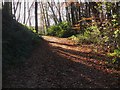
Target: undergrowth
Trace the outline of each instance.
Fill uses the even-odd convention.
[[[54,26],[49,27],[47,31],[48,35],[60,37],[68,37],[72,35],[73,34],[73,30],[71,29],[71,25],[67,22],[62,22],[56,25],[52,25]]]
[[[120,68],[120,28],[118,24],[118,22],[114,17],[111,19],[111,23],[109,20],[104,20],[103,23],[102,21],[100,25],[96,23],[97,24],[93,24],[90,26],[89,24],[87,27],[87,24],[85,28],[84,26],[84,30],[82,30],[79,34],[75,35],[74,35],[70,37],[69,38],[73,40],[78,44],[82,45],[83,44],[90,44],[94,45],[94,50],[95,52],[99,52],[103,51],[101,52],[107,55],[106,56],[112,57],[114,59],[107,61],[111,64],[113,64],[113,66]]]

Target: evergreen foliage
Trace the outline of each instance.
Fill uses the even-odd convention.
[[[71,27],[69,23],[67,22],[62,22],[56,25],[54,25],[49,28],[48,29],[48,35],[62,37],[68,37],[72,35],[73,34],[73,30],[72,32]]]

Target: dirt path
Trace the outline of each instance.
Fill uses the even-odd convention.
[[[90,88],[98,87],[96,88],[102,87],[100,88],[107,87],[119,87],[118,77],[120,74],[120,72],[115,70],[109,69],[108,69],[105,64],[106,57],[103,55],[98,54],[96,53],[92,53],[92,50],[87,46],[82,47],[75,45],[74,44],[72,41],[65,38],[59,38],[47,36],[42,37],[47,41],[42,41],[42,45],[41,45],[35,50],[31,56],[22,67],[11,70],[8,73],[8,75],[4,81],[3,79],[3,88],[50,88]]]

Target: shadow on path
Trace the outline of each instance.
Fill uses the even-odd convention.
[[[61,47],[55,46],[49,42],[43,40],[41,45],[33,52],[31,56],[25,63],[22,67],[11,70],[3,81],[3,88],[91,88],[97,88],[114,87],[119,87],[118,82],[118,76],[110,73],[104,72],[96,68],[98,65],[102,66],[101,64],[97,65],[96,63],[91,60],[96,59],[94,55],[96,55],[94,53],[90,53],[80,52],[72,50],[69,50]],[[97,59],[100,61],[102,61],[105,57],[103,56],[99,56],[102,57]]]

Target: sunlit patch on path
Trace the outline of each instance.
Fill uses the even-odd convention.
[[[95,53],[92,50],[91,46],[84,45],[80,46],[81,45],[76,45],[73,41],[69,40],[66,38],[60,38],[49,36],[42,36],[44,40],[42,42],[41,40],[41,45],[36,49],[32,53],[28,60],[26,60],[26,61],[22,67],[11,69],[8,73],[7,71],[7,76],[3,82],[3,87],[6,88],[103,88],[119,87],[119,80],[120,72],[113,69],[107,68],[107,64],[105,62],[108,58],[101,54]]]
[[[68,59],[72,61],[81,63],[91,67],[93,67],[99,70],[102,70],[103,72],[112,73],[120,73],[120,71],[117,71],[113,69],[110,69],[106,67],[107,65],[106,60],[110,59],[109,58],[104,56],[104,55],[91,52],[93,51],[91,47],[90,49],[90,45],[86,46],[88,45],[79,46],[81,45],[75,45],[73,41],[69,40],[66,38],[61,38],[49,36],[43,36],[44,39],[48,41],[51,46],[53,46],[53,52],[55,52],[62,56],[67,58]]]

